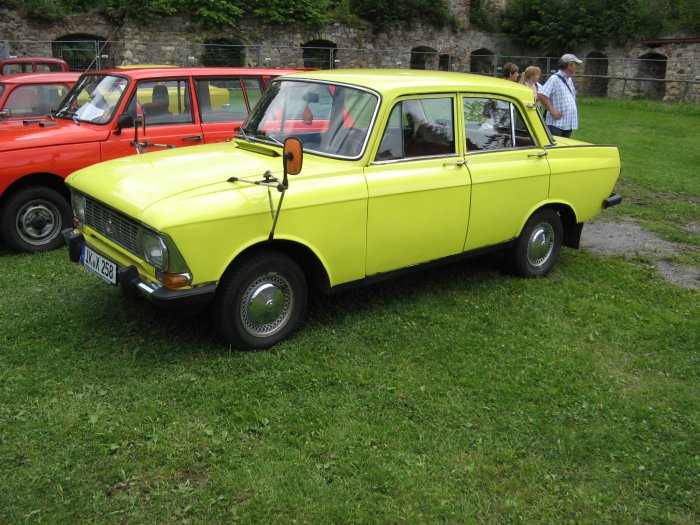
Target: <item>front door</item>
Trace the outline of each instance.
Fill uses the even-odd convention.
[[[470,196],[470,177],[455,137],[456,126],[461,120],[456,108],[456,95],[433,95],[401,99],[393,108],[374,160],[366,170],[368,193],[367,257],[366,272],[368,276],[425,262],[462,252],[469,218]]]

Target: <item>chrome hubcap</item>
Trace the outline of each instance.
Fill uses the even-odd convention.
[[[554,232],[552,226],[548,223],[541,223],[536,226],[532,232],[529,239],[527,257],[529,264],[534,267],[540,267],[546,263],[553,249],[554,241]]]
[[[18,215],[17,220],[17,231],[22,240],[32,245],[44,244],[50,241],[60,232],[61,224],[60,214],[57,208],[49,203],[42,201],[32,201],[23,208]]]
[[[291,289],[288,282],[281,276],[275,273],[270,273],[260,277],[251,283],[244,293],[240,313],[243,326],[248,333],[257,337],[265,337],[275,333],[285,325],[291,313],[292,301]]]

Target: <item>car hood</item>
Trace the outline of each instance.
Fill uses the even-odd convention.
[[[254,213],[269,209],[269,198],[265,189],[259,186],[242,182],[228,182],[233,176],[260,182],[267,171],[282,179],[282,162],[281,147],[257,147],[258,151],[251,151],[232,142],[206,145],[150,153],[117,159],[97,164],[73,173],[66,181],[70,187],[110,206],[156,229],[162,229],[175,224],[184,224],[201,216],[203,197],[206,197],[207,215],[209,220],[225,216]]]
[[[63,120],[55,121],[45,121],[41,123],[49,123],[54,125],[43,125],[36,123],[18,126],[8,125],[0,126],[0,152],[6,152],[41,147],[58,146],[107,140],[111,129],[107,126],[97,126],[83,123],[79,125],[71,121]]]

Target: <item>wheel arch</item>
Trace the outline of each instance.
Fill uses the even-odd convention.
[[[583,226],[583,223],[578,223],[575,211],[570,204],[562,202],[549,202],[540,205],[532,210],[525,218],[519,229],[521,233],[530,217],[543,209],[551,209],[557,213],[560,217],[563,229],[563,234],[562,245],[572,248],[578,249],[580,244],[580,239]]]
[[[0,204],[11,194],[20,189],[30,186],[43,186],[48,187],[57,191],[70,203],[70,193],[63,177],[49,173],[33,173],[35,174],[26,175],[16,180],[5,189],[0,197]]]
[[[225,274],[232,270],[241,258],[249,256],[254,253],[264,250],[272,250],[286,255],[296,262],[303,272],[309,287],[325,292],[330,290],[330,282],[328,274],[325,267],[317,255],[306,245],[290,240],[275,239],[275,240],[258,243],[250,246],[239,253],[229,264],[224,273]]]

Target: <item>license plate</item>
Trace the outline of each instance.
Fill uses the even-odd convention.
[[[117,285],[117,274],[118,270],[117,265],[113,262],[97,253],[84,244],[81,255],[81,261],[84,267],[85,267],[100,277],[100,278],[113,285]]]

